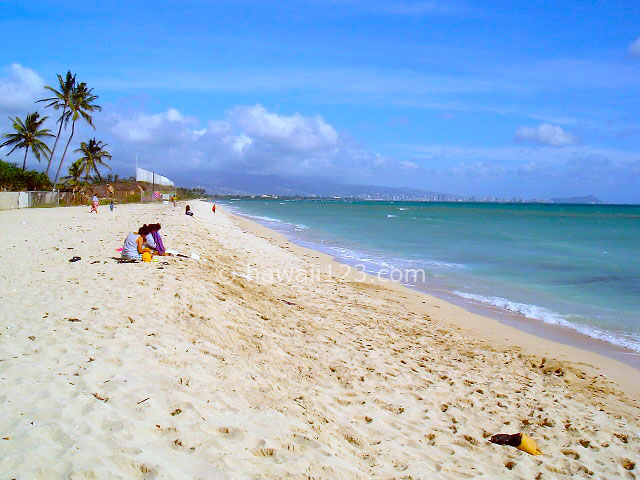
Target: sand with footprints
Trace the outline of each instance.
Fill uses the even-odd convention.
[[[277,234],[223,212],[212,215],[208,203],[192,202],[195,218],[184,216],[184,208],[160,205],[125,205],[90,216],[88,207],[0,211],[0,477],[23,479],[87,478],[160,479],[295,479],[570,478],[639,478],[640,434],[637,370],[590,353],[532,337],[429,296],[349,274],[321,254],[291,245]],[[112,259],[127,233],[146,222],[161,222],[166,246],[199,259],[170,257],[151,264],[119,264]],[[536,440],[544,455],[534,457],[512,448],[489,444],[490,434],[524,432]],[[324,274],[332,264],[335,275]]]

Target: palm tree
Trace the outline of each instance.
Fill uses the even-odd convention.
[[[76,75],[68,71],[65,78],[58,74],[57,75],[59,83],[59,91],[49,86],[44,87],[55,95],[53,97],[41,99],[36,102],[48,102],[45,107],[52,107],[56,110],[62,109],[62,113],[57,121],[59,127],[45,173],[48,176],[49,171],[63,126],[67,126],[69,118],[67,113],[70,109],[71,98],[76,82]]]
[[[63,121],[67,122],[70,117],[72,122],[71,133],[67,142],[56,173],[54,184],[55,185],[59,176],[67,150],[74,134],[75,126],[76,121],[82,116],[95,130],[90,113],[101,110],[101,106],[92,103],[99,97],[92,93],[93,89],[87,89],[86,83],[75,84],[73,89],[69,106],[70,110],[66,112],[68,118]]]
[[[67,186],[72,187],[74,192],[80,187],[82,186],[84,182],[81,179],[83,172],[83,168],[81,160],[77,160],[70,165],[68,171],[68,175],[63,177],[62,178],[64,185]]]
[[[64,186],[72,189],[72,201],[75,202],[78,193],[84,194],[87,186],[86,182],[82,178],[83,173],[83,169],[82,164],[80,160],[76,160],[75,162],[70,165],[68,171],[68,176],[62,177],[63,185]]]
[[[25,122],[18,117],[11,119],[13,123],[13,127],[16,133],[5,134],[2,136],[8,139],[0,145],[1,147],[13,145],[12,150],[7,154],[10,154],[18,148],[25,148],[22,170],[24,171],[26,167],[26,161],[29,148],[33,153],[39,162],[42,154],[47,158],[51,152],[49,148],[40,138],[45,137],[53,137],[49,129],[41,128],[43,123],[49,118],[47,117],[40,118],[38,111],[27,115]]]
[[[88,182],[91,171],[95,172],[98,179],[100,180],[101,176],[98,167],[103,166],[110,168],[104,160],[113,158],[108,151],[104,150],[107,145],[100,141],[98,141],[94,138],[89,140],[89,142],[81,142],[80,148],[76,149],[74,152],[83,154],[83,156],[76,161],[80,163],[85,176],[85,182]]]

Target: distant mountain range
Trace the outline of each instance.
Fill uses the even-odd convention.
[[[206,180],[202,179],[200,185],[212,194],[235,195],[265,195],[319,197],[343,197],[368,199],[429,200],[452,201],[463,199],[460,196],[426,190],[368,185],[353,185],[336,183],[325,179],[315,180],[292,178],[287,178],[275,175],[261,175],[221,173],[211,175]]]
[[[509,202],[515,203],[527,201],[582,204],[603,204],[604,202],[592,195],[578,197],[526,200],[515,198],[509,198],[485,197],[479,198],[412,188],[343,184],[324,178],[313,179],[290,177],[275,175],[264,175],[218,172],[200,179],[197,187],[206,189],[207,193],[222,195],[252,196],[267,195],[279,196],[356,198],[370,200],[409,200]],[[183,178],[176,178],[179,184],[195,186],[192,179]]]
[[[576,197],[558,198],[553,198],[550,200],[552,203],[573,204],[602,204],[606,203],[591,194],[587,196]]]

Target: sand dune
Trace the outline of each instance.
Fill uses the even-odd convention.
[[[317,275],[331,266],[323,255],[292,246],[274,234],[220,212],[214,216],[205,203],[194,203],[195,218],[183,216],[183,209],[159,205],[124,205],[91,217],[87,208],[39,209],[0,212],[0,412],[0,478],[290,479],[445,478],[635,478],[639,476],[640,425],[635,371],[613,361],[543,341],[526,343],[526,336],[431,297],[347,275]],[[118,264],[112,259],[128,231],[151,221],[160,222],[166,245],[188,255],[196,252],[202,260],[168,257],[151,264]],[[536,457],[488,442],[489,435],[520,431],[534,438],[545,455]],[[295,278],[287,278],[283,271],[295,271]],[[68,263],[75,254],[83,260]]]

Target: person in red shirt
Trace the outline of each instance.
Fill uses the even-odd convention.
[[[212,211],[215,215],[216,211],[216,206],[214,203],[212,207]]]

